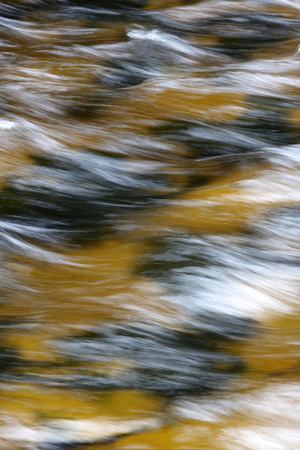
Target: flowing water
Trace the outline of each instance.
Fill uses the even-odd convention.
[[[4,450],[45,450],[84,449],[99,450],[105,445],[110,450],[297,450],[300,446],[300,341],[299,296],[300,280],[300,0],[206,0],[198,2],[182,0],[6,0],[0,3],[1,54],[0,153],[1,174],[0,197],[1,301],[0,310],[0,448]]]

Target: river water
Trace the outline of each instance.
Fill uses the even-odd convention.
[[[99,450],[105,445],[110,450],[295,450],[300,447],[300,321],[299,317],[300,227],[300,0],[206,0],[199,2],[179,0],[35,0],[6,0],[0,4],[1,53],[0,154],[1,173],[0,206],[1,301],[0,308],[0,447],[4,450],[57,450],[72,449]]]

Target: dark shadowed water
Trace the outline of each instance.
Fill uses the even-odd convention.
[[[180,0],[8,0],[0,2],[0,162],[1,166],[0,205],[1,304],[0,309],[0,450],[100,450],[104,444],[108,450],[297,450],[300,446],[300,303],[300,0],[204,0],[199,2]]]

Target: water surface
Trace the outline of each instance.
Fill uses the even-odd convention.
[[[300,9],[297,0],[200,1],[162,0],[20,1],[0,2],[1,52],[0,157],[1,170],[0,205],[1,277],[0,348],[1,448],[5,450],[62,450],[66,448],[115,449],[294,450],[300,445],[299,374],[300,136],[300,88],[299,67]]]

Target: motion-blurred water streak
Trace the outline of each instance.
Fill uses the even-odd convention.
[[[300,2],[291,0],[194,1],[182,0],[5,0],[0,3],[1,86],[0,103],[0,254],[1,258],[0,353],[0,447],[4,450],[28,450],[99,449],[106,443],[111,448],[234,450],[295,450],[300,444],[300,413],[297,386],[300,374],[299,296],[300,240],[300,81],[299,74]]]

